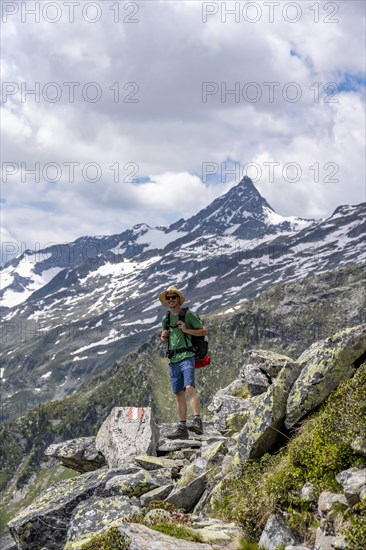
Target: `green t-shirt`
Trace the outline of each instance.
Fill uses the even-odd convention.
[[[189,347],[191,344],[191,335],[183,333],[181,329],[177,326],[176,326],[179,320],[179,314],[175,315],[170,313],[169,347],[169,350],[187,347],[187,343],[185,337],[186,335]],[[194,312],[188,309],[185,316],[185,324],[188,329],[195,329],[202,328],[203,325],[201,321]],[[195,356],[194,352],[182,352],[174,355],[170,360],[171,363],[176,363],[186,358]],[[162,329],[165,330],[166,316],[168,315],[164,314],[162,321]]]

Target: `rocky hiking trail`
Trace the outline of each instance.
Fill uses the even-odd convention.
[[[365,370],[366,326],[361,325],[340,332],[309,347],[297,360],[266,350],[253,350],[244,355],[239,377],[226,387],[216,393],[209,407],[210,419],[204,422],[204,435],[196,435],[191,432],[188,440],[171,440],[166,437],[175,428],[174,424],[155,424],[150,407],[115,407],[104,421],[96,435],[52,444],[46,451],[46,456],[81,474],[51,486],[8,523],[11,536],[2,540],[2,550],[112,550],[120,548],[134,550],[199,549],[203,550],[227,548],[233,550],[242,548],[243,526],[240,521],[227,523],[213,516],[223,497],[222,484],[237,474],[241,464],[275,451],[283,445],[283,436],[289,437],[297,422],[319,406],[340,384]],[[365,430],[359,425],[359,437],[352,436],[351,447],[357,457],[357,466],[338,470],[334,481],[342,490],[317,493],[314,485],[306,482],[299,490],[298,499],[312,509],[317,522],[308,542],[287,522],[289,513],[276,507],[265,516],[258,547],[267,550],[332,550],[338,549],[363,550],[366,544],[360,539],[350,545],[343,535],[343,525],[334,509],[353,511],[366,497],[366,445]],[[103,536],[109,533],[115,543],[103,543]],[[181,538],[176,538],[174,529],[179,527]]]

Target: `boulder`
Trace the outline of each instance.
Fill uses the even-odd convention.
[[[105,458],[101,452],[97,451],[95,444],[96,437],[83,437],[50,445],[45,452],[45,456],[53,457],[60,461],[63,466],[77,471],[83,473],[96,470],[106,465]]]
[[[354,439],[351,443],[351,449],[355,452],[364,456],[366,456],[366,437],[364,436],[359,436]]]
[[[366,324],[346,329],[337,333],[333,336],[321,341],[316,342],[301,355],[297,361],[301,368],[301,373],[293,386],[288,398],[285,425],[290,428],[317,406],[324,401],[333,390],[337,388],[340,382],[351,377],[355,371],[354,362],[362,356],[366,349]]]
[[[102,490],[109,479],[116,475],[116,471],[104,468],[95,472],[82,474],[74,478],[62,481],[49,487],[26,508],[8,523],[9,528],[19,550],[41,550],[44,546],[49,550],[60,550],[65,542],[70,519],[73,511],[80,502],[88,499]]]
[[[165,470],[158,470],[153,474],[145,470],[141,470],[135,473],[123,475],[118,475],[108,480],[103,491],[103,496],[124,495],[130,497],[139,497],[143,494],[163,485],[169,484],[171,480],[170,472]]]
[[[337,504],[347,508],[348,504],[345,496],[341,493],[337,494],[325,491],[320,494],[318,501],[318,511],[321,516],[324,516],[331,512],[333,505]]]
[[[248,354],[252,362],[256,366],[263,372],[273,381],[277,376],[283,367],[295,366],[295,361],[289,357],[272,351],[259,349],[251,349]]]
[[[140,524],[131,523],[129,524],[122,525],[118,528],[120,532],[128,537],[131,541],[130,550],[209,550],[213,550],[213,548],[210,544],[202,543],[195,543],[195,542],[182,539],[177,539],[154,530],[144,525]]]
[[[301,489],[300,494],[300,498],[305,501],[308,502],[316,502],[315,495],[315,490],[314,485],[308,482],[304,484],[304,485]]]
[[[254,409],[253,401],[249,399],[244,399],[240,397],[236,397],[218,392],[215,396],[213,402],[212,411],[216,413],[214,417],[216,427],[220,432],[224,432],[229,429],[228,422],[228,418],[235,414],[240,416],[243,423]]]
[[[198,501],[203,493],[206,487],[207,483],[207,476],[208,472],[204,472],[204,473],[194,479],[185,485],[177,488],[172,492],[166,500],[172,503],[176,508],[182,508],[188,512],[190,512]]]
[[[183,487],[187,485],[192,481],[208,470],[207,460],[202,457],[197,457],[193,462],[182,470],[181,477],[177,483],[177,487]]]
[[[163,439],[159,440],[158,447],[158,453],[166,453],[179,450],[197,448],[201,447],[202,443],[197,440],[187,440],[177,439],[175,440]]]
[[[244,461],[250,458],[260,457],[271,449],[278,439],[280,431],[282,427],[285,416],[287,397],[292,387],[300,372],[300,368],[298,364],[293,362],[282,369],[280,373],[266,392],[257,398],[257,405],[243,428],[239,433],[237,443],[239,458]]]
[[[98,451],[102,452],[106,459],[109,468],[120,468],[127,464],[134,456],[142,454],[156,455],[156,450],[159,437],[159,428],[154,422],[152,417],[151,408],[147,407],[143,408],[131,407],[115,407],[100,428],[96,437],[96,447]]]
[[[358,503],[361,499],[360,495],[362,490],[366,488],[366,469],[357,469],[353,468],[342,472],[336,476],[337,481],[342,485],[346,498],[349,504],[353,506]]]
[[[166,469],[177,470],[179,471],[183,466],[184,464],[182,460],[173,460],[168,458],[151,456],[147,455],[139,455],[134,457],[133,461],[137,464],[143,468],[147,470],[154,470],[164,468]]]
[[[219,519],[211,518],[192,518],[193,521],[192,526],[194,529],[200,536],[203,542],[221,543],[230,543],[234,538],[237,539],[241,536],[241,529],[234,523],[225,523]]]
[[[140,508],[131,504],[130,499],[123,496],[112,496],[114,497],[104,498],[94,497],[82,502],[74,509],[67,535],[67,543],[64,550],[73,550],[79,548],[92,537],[106,531],[110,528],[121,524],[121,519],[133,513],[138,513]]]
[[[321,528],[317,528],[316,532],[316,536],[314,546],[314,550],[334,550],[338,549],[341,550],[347,548],[346,540],[340,535],[335,536],[324,534]]]
[[[268,520],[259,540],[259,546],[265,550],[274,550],[278,547],[288,545],[295,545],[301,542],[299,539],[285,523],[281,517],[277,515],[271,515]]]
[[[246,383],[250,397],[264,393],[268,388],[271,382],[269,376],[262,372],[259,367],[252,364],[248,364],[243,367],[242,366],[241,375],[246,382]]]
[[[156,488],[152,490],[147,492],[140,496],[140,502],[143,507],[155,500],[165,500],[172,491],[174,486],[173,483],[171,483]]]
[[[7,534],[0,537],[0,546],[1,550],[17,550],[17,546],[14,539],[13,538],[10,534]]]

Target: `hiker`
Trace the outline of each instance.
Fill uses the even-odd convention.
[[[191,349],[191,336],[203,336],[207,335],[207,330],[194,312],[188,308],[185,314],[184,321],[179,320],[179,312],[186,297],[176,287],[172,286],[160,294],[159,298],[163,306],[169,307],[169,315],[165,314],[162,321],[162,328],[161,339],[164,343],[168,343],[168,351],[171,386],[176,398],[179,421],[176,431],[166,437],[170,439],[184,439],[189,438],[188,429],[198,434],[203,434],[203,427],[200,412],[200,403],[195,384],[195,354]],[[194,417],[192,424],[187,428],[187,411],[186,394],[187,392]],[[167,328],[167,317],[169,317],[169,325]]]

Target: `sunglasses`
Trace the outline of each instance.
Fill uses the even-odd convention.
[[[176,295],[168,295],[170,296],[165,296],[166,300],[168,301],[177,299],[179,297]]]

